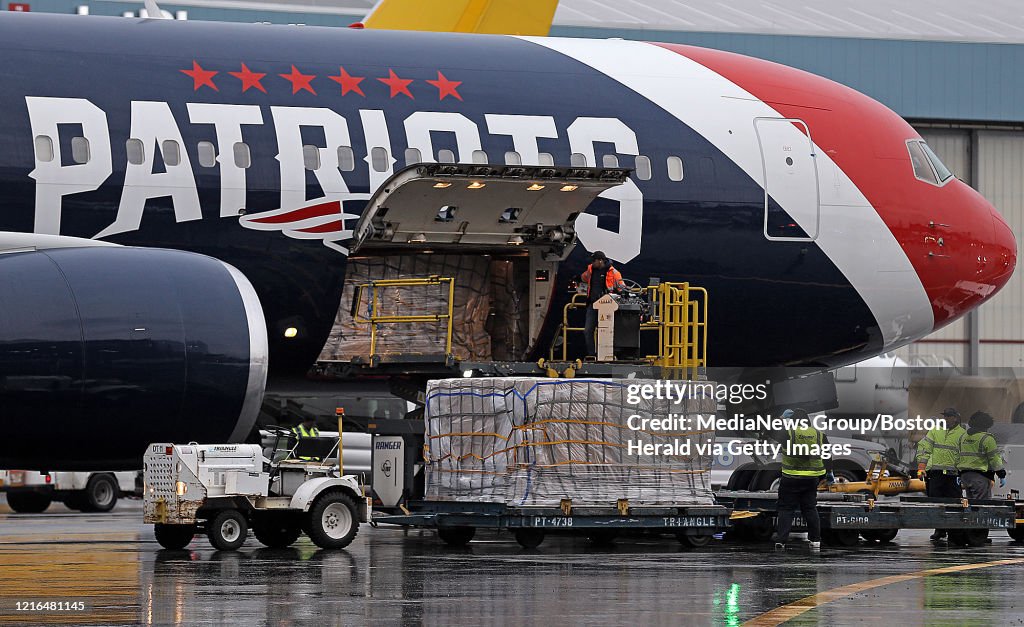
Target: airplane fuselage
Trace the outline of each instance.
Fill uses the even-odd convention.
[[[0,16],[3,73],[0,79],[0,231],[32,232],[203,252],[238,267],[255,286],[271,329],[281,320],[301,319],[309,333],[292,340],[271,332],[271,370],[303,373],[316,358],[334,321],[344,280],[348,236],[369,195],[400,168],[419,161],[507,162],[511,152],[524,163],[615,165],[636,169],[629,183],[604,195],[577,222],[580,245],[558,273],[556,295],[584,267],[587,251],[604,250],[629,279],[694,282],[711,294],[711,361],[722,366],[841,365],[918,339],[992,295],[1010,274],[1015,247],[986,203],[958,180],[935,186],[915,179],[906,144],[918,135],[896,115],[855,92],[788,68],[762,62],[758,81],[739,84],[755,73],[742,61],[734,76],[718,66],[731,62],[725,55],[625,41],[582,41],[94,18],[9,15]],[[338,223],[309,233],[292,223],[270,231],[253,229],[246,219],[265,211],[296,208],[322,199],[343,201]],[[637,156],[651,163],[649,177]],[[561,313],[553,306],[548,327]]]

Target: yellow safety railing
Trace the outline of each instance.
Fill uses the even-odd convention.
[[[707,366],[707,317],[708,295],[704,288],[696,287],[685,283],[664,283],[646,288],[652,297],[656,319],[642,325],[642,328],[656,329],[658,333],[658,355],[652,356],[654,365],[661,366],[667,378],[697,379],[699,369]]]
[[[391,279],[370,281],[356,285],[353,296],[352,315],[355,322],[370,325],[371,332],[370,345],[370,362],[373,363],[377,355],[378,328],[384,324],[409,324],[446,321],[445,344],[445,355],[450,356],[452,352],[454,292],[454,279],[450,277],[431,276],[423,278]],[[406,315],[378,313],[381,304],[380,291],[389,288],[408,288],[438,286],[447,284],[446,313],[428,314],[412,314]],[[368,315],[363,316],[360,312],[363,295],[369,289]]]
[[[646,295],[652,304],[652,318],[641,324],[641,331],[657,332],[659,352],[644,359],[654,365],[662,367],[666,378],[697,379],[699,369],[707,366],[707,318],[708,296],[706,289],[685,283],[674,282],[641,288],[640,293]],[[586,295],[576,293],[563,309],[563,319],[560,327],[561,343],[561,361],[568,361],[568,333],[584,333],[585,327],[572,327],[569,321],[570,310],[586,308]],[[549,353],[549,359],[555,361],[556,346],[552,344]]]

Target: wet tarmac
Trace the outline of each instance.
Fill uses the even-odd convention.
[[[583,539],[549,538],[538,550],[524,551],[508,536],[482,536],[463,551],[446,548],[431,533],[364,526],[348,551],[321,551],[304,538],[288,550],[265,549],[251,537],[239,552],[216,552],[201,536],[185,551],[162,551],[142,519],[139,501],[122,501],[113,513],[80,515],[55,504],[42,515],[15,515],[0,503],[0,623],[61,624],[410,625],[500,624],[665,625],[843,625],[1024,625],[1024,603],[1018,584],[1024,574],[1024,545],[1015,544],[1002,532],[992,532],[992,544],[974,550],[931,546],[927,532],[902,532],[894,544],[810,552],[803,542],[791,542],[787,551],[778,554],[765,545],[744,545],[718,541],[703,549],[684,549],[672,538],[623,539],[611,548],[591,548]],[[23,609],[34,602],[83,603],[83,609]]]

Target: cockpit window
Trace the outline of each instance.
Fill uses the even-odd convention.
[[[907,144],[914,172],[915,177],[921,180],[934,185],[939,185],[939,181],[936,177],[936,175],[930,164],[923,147],[923,142],[916,140],[909,140]]]
[[[921,145],[925,153],[936,173],[940,182],[944,182],[953,176],[950,170],[945,166],[934,152],[925,142],[921,142]]]

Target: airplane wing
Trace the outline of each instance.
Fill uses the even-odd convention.
[[[110,242],[66,236],[0,231],[0,254],[4,253],[59,248],[72,248],[106,246],[120,246]]]
[[[380,0],[363,22],[365,28],[378,29],[524,35],[542,36],[548,35],[559,0]]]

